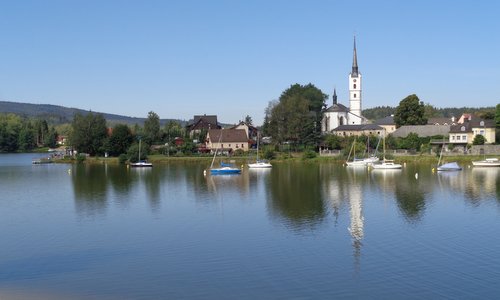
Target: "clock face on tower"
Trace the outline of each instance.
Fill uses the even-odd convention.
[[[356,82],[356,79],[353,79],[353,82]]]

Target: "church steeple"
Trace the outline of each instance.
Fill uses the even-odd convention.
[[[353,60],[351,76],[354,77],[358,77],[358,67],[357,60],[356,43],[356,39],[354,35],[354,43],[353,56]]]
[[[335,105],[337,104],[337,99],[336,88],[334,88],[333,97],[332,95],[333,105]]]

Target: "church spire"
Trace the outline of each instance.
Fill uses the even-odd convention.
[[[351,76],[354,77],[358,77],[358,67],[357,60],[356,43],[356,39],[354,35],[354,43],[353,56],[353,60]]]
[[[333,97],[332,95],[333,105],[335,105],[337,104],[337,99],[336,88],[334,88]]]

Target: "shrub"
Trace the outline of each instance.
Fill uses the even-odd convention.
[[[306,150],[303,154],[303,159],[312,159],[317,157],[317,153],[315,151],[311,150]]]
[[[124,153],[123,153],[119,155],[118,160],[120,164],[125,164],[128,159],[127,155]]]
[[[78,163],[83,163],[86,159],[86,155],[82,154],[78,154],[76,157],[77,164]]]

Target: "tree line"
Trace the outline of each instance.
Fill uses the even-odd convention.
[[[48,125],[47,121],[40,119],[34,119],[26,118],[13,114],[0,114],[0,152],[32,151],[34,149],[38,147],[56,147],[57,141],[57,130],[52,126]]]

